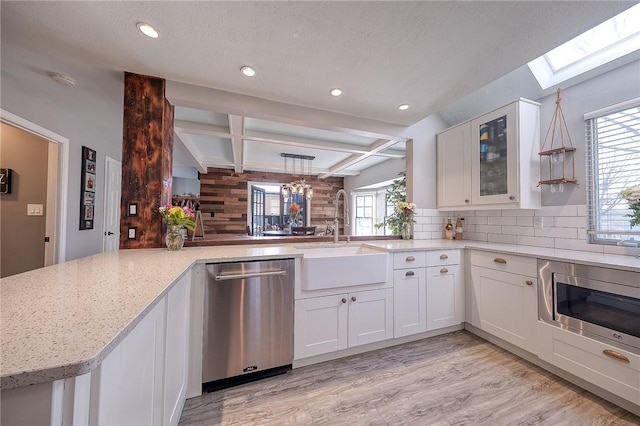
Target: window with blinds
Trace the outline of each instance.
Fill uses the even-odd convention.
[[[594,243],[613,244],[634,235],[640,235],[640,226],[631,227],[629,202],[620,195],[623,190],[640,184],[640,97],[618,106],[605,109],[586,115],[587,174],[589,186],[588,199],[590,241]]]

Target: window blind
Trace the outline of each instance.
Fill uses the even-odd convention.
[[[602,115],[592,115],[586,122],[587,168],[589,187],[588,199],[589,221],[589,229],[592,241],[603,242],[614,242],[630,234],[640,234],[639,226],[631,229],[628,216],[630,212],[627,201],[619,195],[623,189],[640,184],[640,101],[633,107],[624,104],[625,109],[615,111],[601,109]]]

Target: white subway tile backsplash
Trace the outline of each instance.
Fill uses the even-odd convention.
[[[464,238],[469,240],[487,242],[488,240],[488,236],[486,233],[478,232],[466,232],[468,233],[464,233]]]
[[[476,216],[498,216],[500,215],[500,211],[499,210],[495,211],[491,210],[478,210],[474,212],[476,212]]]
[[[484,225],[488,224],[488,217],[482,217],[474,216],[470,217],[468,216],[466,217],[465,218],[465,223],[473,225],[480,224],[480,225],[484,224]]]
[[[553,248],[554,246],[554,239],[552,238],[539,237],[523,236],[517,236],[517,244],[523,245]]]
[[[554,222],[556,222],[554,226],[560,228],[569,227],[586,228],[586,218],[582,217],[556,217]]]
[[[489,217],[488,218],[488,224],[491,225],[511,225],[515,226],[517,223],[517,217],[505,217],[499,216],[495,217],[491,216]]]
[[[588,210],[586,205],[579,205],[577,206],[578,212],[578,216],[582,216],[586,217],[588,214]]]
[[[534,229],[535,236],[540,237],[551,237],[562,238],[577,239],[578,235],[577,228],[568,228],[547,227],[540,229]]]
[[[534,234],[534,229],[531,227],[508,226],[507,226],[502,226],[502,234],[508,235],[512,235],[533,236]]]
[[[501,226],[491,225],[476,225],[476,232],[498,234],[502,233],[502,228]]]
[[[522,216],[515,218],[517,219],[516,224],[518,226],[522,226],[533,227],[534,223],[533,219],[533,215],[531,216]]]
[[[488,242],[502,243],[509,244],[517,244],[517,237],[518,236],[514,235],[489,234],[488,237]]]
[[[527,216],[534,216],[536,210],[522,209],[505,209],[501,211],[503,217],[504,216],[514,216],[518,217]]]
[[[543,206],[540,210],[536,210],[535,216],[577,216],[578,212],[577,205],[564,205],[562,206]]]

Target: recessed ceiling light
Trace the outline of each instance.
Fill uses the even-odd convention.
[[[137,27],[142,33],[151,38],[158,38],[159,34],[158,30],[156,28],[149,24],[144,22],[137,22]]]
[[[398,106],[398,109],[402,111],[409,109],[409,105],[407,104],[402,104]]]
[[[338,88],[334,88],[330,90],[331,95],[332,95],[336,97],[340,96],[342,94],[342,90]]]
[[[243,66],[240,71],[241,71],[243,75],[250,77],[252,77],[256,75],[256,73],[255,69],[249,66]]]

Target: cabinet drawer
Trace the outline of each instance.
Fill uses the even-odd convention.
[[[491,269],[533,277],[537,277],[537,262],[535,258],[511,255],[507,254],[478,251],[473,250],[470,254],[470,259],[471,265],[483,267]]]
[[[415,251],[413,252],[406,252],[394,253],[394,262],[393,260],[394,269],[414,268],[425,267],[426,265],[426,259],[424,251]]]
[[[430,251],[426,253],[427,266],[451,265],[460,264],[460,250],[438,250],[436,251]]]

